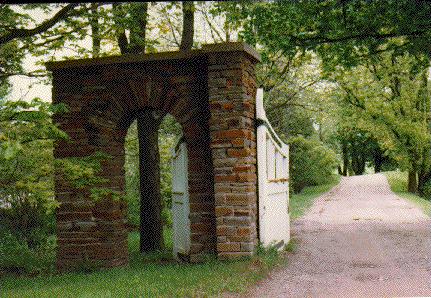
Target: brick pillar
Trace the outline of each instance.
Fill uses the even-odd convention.
[[[215,210],[216,214],[217,253],[221,259],[234,258],[252,255],[258,240],[257,235],[257,189],[255,113],[256,82],[254,64],[259,61],[259,55],[243,43],[229,43],[223,44],[211,45],[204,47],[204,51],[208,51],[208,86],[211,117],[210,122],[211,144],[214,172]]]
[[[82,266],[112,267],[125,265],[128,261],[127,240],[127,232],[124,222],[127,208],[125,202],[115,202],[109,199],[96,202],[90,199],[90,189],[76,189],[65,180],[60,171],[57,171],[55,177],[55,194],[60,205],[56,212],[58,245],[57,256],[57,268],[62,272]],[[65,103],[70,111],[65,114],[56,116],[55,121],[70,137],[70,141],[60,141],[55,144],[54,154],[55,158],[78,157],[88,156],[97,151],[102,151],[114,157],[103,163],[103,168],[99,175],[110,180],[106,185],[100,185],[119,191],[124,191],[124,139],[127,131],[112,126],[108,120],[100,116],[105,114],[111,105],[103,104],[106,99],[101,92],[93,92],[85,91],[86,87],[79,75],[73,73],[54,71],[53,103]]]

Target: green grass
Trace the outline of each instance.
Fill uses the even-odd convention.
[[[414,194],[407,192],[407,172],[393,171],[383,173],[387,178],[392,191],[401,197],[410,201],[416,205],[423,210],[426,215],[431,216],[431,202]]]
[[[171,253],[172,240],[169,231],[165,235],[168,241],[167,251],[142,256],[139,252],[139,234],[133,231],[129,237],[130,264],[128,267],[97,271],[90,273],[70,273],[58,275],[44,275],[36,277],[23,277],[5,276],[0,278],[0,297],[151,297],[201,297],[214,296],[226,291],[237,292],[243,292],[249,286],[265,276],[269,270],[284,260],[275,251],[260,249],[259,255],[244,260],[224,262],[209,257],[205,263],[197,264],[178,264],[172,260]]]
[[[291,195],[290,200],[290,206],[289,204],[291,219],[292,220],[296,219],[304,215],[304,214],[313,204],[316,198],[332,189],[336,185],[340,182],[340,177],[338,174],[330,183],[322,185],[305,187],[299,194],[295,194]]]

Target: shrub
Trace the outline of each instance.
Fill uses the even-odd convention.
[[[335,152],[319,141],[310,139],[306,139],[301,136],[289,138],[290,152],[290,172],[291,186],[294,192],[299,193],[304,187],[329,183],[333,178],[334,173],[337,168],[338,162]]]
[[[53,141],[62,138],[66,138],[65,134],[52,123],[51,117],[54,112],[64,111],[64,107],[51,105],[36,99],[30,102],[18,101],[1,102],[0,111],[0,226],[16,238],[19,243],[25,242],[29,249],[33,249],[45,243],[48,236],[53,232],[54,222],[53,211],[57,205],[54,196],[54,188],[53,181],[54,169],[53,164],[54,160],[52,151]]]
[[[54,270],[56,245],[55,236],[45,237],[39,243],[36,247],[30,248],[26,242],[21,240],[11,233],[3,229],[0,232],[0,271],[5,271],[9,273],[20,274],[28,274],[32,275],[44,272],[53,272]]]
[[[426,200],[431,200],[431,180],[428,180],[425,184],[423,188],[423,192],[424,198],[428,199]]]

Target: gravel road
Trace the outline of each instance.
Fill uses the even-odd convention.
[[[250,290],[242,297],[364,297],[431,296],[431,220],[416,206],[398,197],[391,191],[384,174],[344,177],[340,184],[328,193],[317,199],[313,206],[306,215],[292,224],[292,234],[297,244],[296,251],[289,254],[287,265],[271,273],[269,277]]]

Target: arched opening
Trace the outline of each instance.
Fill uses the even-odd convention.
[[[128,204],[128,211],[127,220],[130,233],[129,240],[132,253],[146,253],[159,250],[164,256],[172,255],[174,243],[173,234],[173,218],[172,209],[173,197],[177,195],[173,187],[173,168],[181,145],[184,141],[182,128],[172,115],[166,114],[165,116],[161,115],[159,121],[148,124],[145,117],[135,120],[130,126],[125,141],[125,158],[126,200]],[[179,167],[176,174],[188,180],[188,169]],[[142,159],[142,154],[150,154],[153,149],[152,156]],[[159,160],[158,165],[153,163],[147,159]],[[138,126],[139,119],[143,122],[144,128]],[[156,148],[153,140],[148,138],[157,137]],[[152,176],[141,179],[141,175],[152,175]],[[189,219],[179,218],[182,223]],[[149,189],[156,186],[160,189]],[[144,217],[151,217],[149,221]],[[148,184],[142,187],[141,183]],[[143,187],[145,192],[140,192]],[[147,134],[142,138],[142,134]]]

